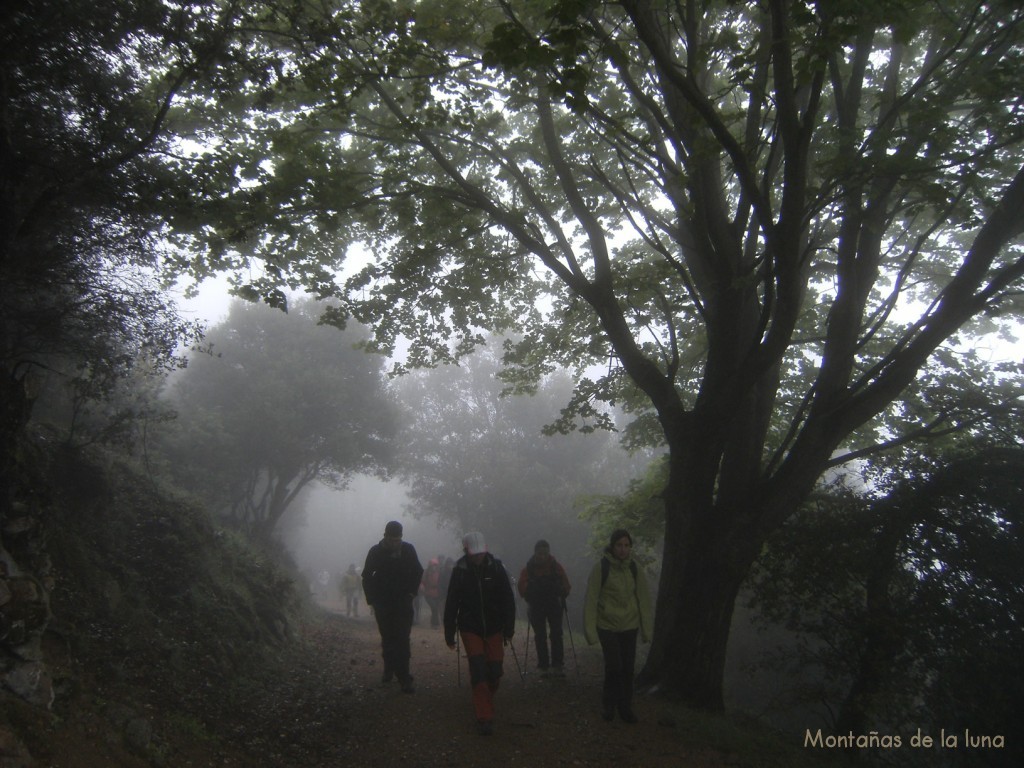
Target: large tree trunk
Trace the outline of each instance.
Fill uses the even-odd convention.
[[[260,501],[259,508],[263,513],[256,521],[254,532],[256,538],[265,543],[271,542],[279,524],[285,513],[298,496],[320,473],[320,462],[315,462],[311,464],[268,471],[268,483],[264,498]]]
[[[662,580],[658,601],[656,635],[641,679],[656,679],[659,684],[695,707],[713,710],[724,710],[723,680],[730,625],[739,585],[732,574],[721,573],[723,564],[714,562],[704,553],[694,552],[683,566],[683,582]]]
[[[641,676],[641,683],[655,684],[695,707],[721,711],[725,706],[723,682],[729,636],[736,600],[741,586],[760,549],[761,543],[756,527],[737,525],[712,509],[701,513],[687,507],[685,497],[672,493],[666,496],[666,532],[656,611],[656,624],[649,655]]]
[[[693,421],[677,431],[666,430],[670,447],[670,475],[664,494],[665,534],[654,637],[643,676],[698,708],[724,710],[724,670],[736,599],[770,532],[798,506],[803,492],[812,486],[833,446],[824,440],[791,477],[784,493],[772,494],[763,483],[763,448],[778,386],[778,367],[767,367],[749,388],[737,390],[735,373],[741,366],[727,355],[730,350],[741,349],[745,331],[741,313],[733,310],[732,325],[720,338],[726,352],[714,370],[709,363],[708,384],[693,414]]]

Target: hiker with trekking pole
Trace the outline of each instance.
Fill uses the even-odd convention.
[[[534,554],[522,570],[517,585],[518,592],[526,600],[528,623],[526,657],[529,651],[529,630],[533,630],[538,660],[537,664],[542,676],[550,673],[559,676],[563,675],[564,652],[562,618],[565,611],[565,602],[571,587],[564,568],[551,554],[549,542],[542,539],[535,544]],[[550,656],[548,641],[550,637]]]
[[[494,700],[503,672],[504,646],[509,644],[515,632],[515,598],[509,578],[501,562],[488,552],[483,535],[479,531],[465,534],[463,540],[464,556],[458,560],[452,571],[445,605],[443,622],[446,645],[458,652],[457,635],[466,652],[474,712],[481,735],[493,734]]]
[[[589,644],[600,642],[604,660],[604,678],[602,694],[602,718],[610,722],[617,712],[624,723],[637,723],[637,718],[632,707],[634,676],[638,635],[645,643],[650,641],[653,615],[649,587],[644,571],[632,558],[632,539],[627,530],[620,529],[613,532],[601,559],[594,567],[589,576],[584,609],[584,634]]]

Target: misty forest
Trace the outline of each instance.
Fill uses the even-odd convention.
[[[364,685],[362,667],[379,662],[379,639],[367,608],[357,622],[339,602],[339,580],[398,519],[422,561],[461,557],[463,533],[481,531],[514,580],[544,538],[574,585],[565,609],[575,670],[553,693],[526,674],[534,660],[522,600],[497,711],[518,726],[494,736],[493,765],[781,765],[1018,766],[1024,753],[1024,473],[1024,6],[1010,0],[18,0],[0,19],[0,461],[0,766],[479,765],[480,738],[445,733],[471,717],[465,669],[432,688],[428,655],[450,653],[422,622],[413,629],[414,697]],[[600,723],[601,656],[578,631],[587,579],[615,529],[628,529],[655,598],[653,633],[636,658],[639,725]],[[411,719],[427,723],[390,755],[360,752]]]

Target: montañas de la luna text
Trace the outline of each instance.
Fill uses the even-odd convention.
[[[987,748],[1001,749],[1005,747],[1005,737],[1001,735],[980,735],[971,733],[967,728],[961,733],[948,733],[943,728],[937,738],[919,731],[908,738],[897,734],[885,734],[875,731],[864,734],[824,734],[821,728],[815,732],[805,729],[804,748],[843,749],[897,749],[906,746],[913,748],[944,748],[949,749],[968,748],[972,749]]]

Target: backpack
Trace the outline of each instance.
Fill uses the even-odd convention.
[[[610,563],[606,558],[602,557],[601,561],[601,587],[603,588],[607,580],[610,569]],[[637,566],[636,562],[631,560],[630,563],[630,570],[634,579],[634,586],[636,585],[637,573]]]
[[[527,564],[527,569],[528,578],[525,599],[529,602],[561,598],[562,579],[559,564],[552,556],[546,573],[542,577],[538,572],[538,567],[532,559]]]

